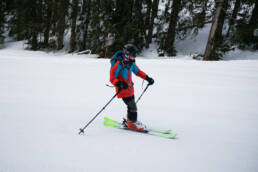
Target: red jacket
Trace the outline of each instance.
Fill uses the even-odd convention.
[[[119,98],[123,98],[130,97],[134,95],[134,89],[132,79],[132,72],[137,76],[143,78],[141,79],[145,79],[146,78],[146,74],[142,71],[139,68],[135,63],[136,62],[125,63],[129,61],[125,60],[121,60],[123,61],[117,61],[110,71],[110,82],[115,86],[116,90],[116,92],[118,92],[118,88],[115,84],[119,81],[123,81],[127,83],[130,86],[126,89],[122,89],[117,96]],[[127,67],[122,67],[125,66]],[[125,64],[127,65],[124,65]]]

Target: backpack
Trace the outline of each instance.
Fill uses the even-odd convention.
[[[125,58],[125,54],[120,50],[116,51],[116,52],[113,56],[110,61],[111,65],[111,68],[115,65],[117,61],[120,61]]]

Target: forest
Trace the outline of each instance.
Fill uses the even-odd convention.
[[[27,49],[33,50],[52,51],[57,51],[63,49],[66,41],[70,47],[66,49],[67,53],[79,52],[89,50],[100,57],[104,57],[107,41],[109,39],[108,53],[107,57],[111,57],[113,53],[127,43],[132,43],[136,45],[140,51],[149,48],[150,44],[155,43],[159,56],[167,56],[171,57],[177,55],[177,51],[174,45],[176,39],[183,40],[189,36],[194,37],[206,25],[210,25],[211,29],[205,52],[198,55],[204,60],[219,60],[227,52],[238,48],[244,50],[254,51],[258,49],[258,0],[142,0],[1,0],[0,9],[0,47],[4,48],[5,43],[11,40],[16,41],[25,40]]]

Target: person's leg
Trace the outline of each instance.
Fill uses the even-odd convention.
[[[127,110],[128,108],[127,113],[128,111],[126,123],[128,128],[133,130],[140,131],[145,131],[143,130],[147,127],[146,126],[142,124],[142,123],[137,120],[137,108],[136,103],[134,97],[135,96],[131,96],[133,97],[123,98],[124,103],[127,105]]]
[[[134,96],[131,97],[123,98],[124,103],[127,105],[127,114],[128,112],[127,116],[128,120],[133,121],[131,122],[136,122],[137,120],[137,107],[136,105]]]

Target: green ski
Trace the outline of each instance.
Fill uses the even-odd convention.
[[[142,133],[156,136],[170,139],[174,139],[175,138],[177,134],[171,134],[171,130],[162,131],[160,130],[147,129],[141,132],[139,131],[132,130],[128,128],[123,126],[123,124],[119,122],[114,120],[107,117],[104,117],[104,125],[109,127],[121,129],[126,130],[137,132],[138,132]]]
[[[169,134],[173,131],[171,130],[163,130],[165,131],[161,130],[149,129],[147,130],[150,131],[163,134]],[[104,120],[110,123],[121,125],[122,123],[112,119],[108,118],[109,117],[104,117]]]

